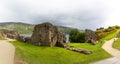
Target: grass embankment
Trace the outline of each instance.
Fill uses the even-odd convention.
[[[117,30],[114,32],[109,34],[100,40],[109,40],[117,36],[117,35],[120,31],[120,29],[118,30]]]
[[[102,44],[103,43],[98,43],[98,44],[94,46],[90,44],[86,43],[71,43],[68,45],[74,46],[78,48],[83,48],[93,51],[93,54],[89,55],[87,55],[80,53],[75,52],[67,50],[63,48],[57,47],[51,47],[39,46],[35,46],[31,44],[23,43],[18,41],[15,41],[11,43],[16,47],[16,54],[20,56],[23,60],[27,61],[30,64],[87,64],[91,62],[97,61],[105,58],[111,57],[111,55],[110,55],[101,48]]]
[[[71,43],[68,45],[73,46],[74,46],[78,48],[82,48],[90,50],[93,52],[91,55],[87,55],[80,53],[74,52],[69,50],[63,49],[65,48],[55,47],[51,47],[39,46],[35,46],[31,44],[23,43],[18,41],[15,41],[11,43],[16,47],[16,54],[18,55],[24,60],[30,64],[87,64],[91,62],[93,62],[107,58],[111,57],[111,55],[109,54],[100,47],[104,44],[101,42],[97,43],[99,44],[93,45],[92,45],[88,43]],[[103,38],[102,40],[108,40],[114,37],[115,37],[118,32],[118,31],[115,32],[110,34]]]
[[[112,47],[117,49],[120,50],[120,38],[114,42],[112,46]]]

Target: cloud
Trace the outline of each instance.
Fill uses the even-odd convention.
[[[15,22],[20,22],[33,23],[35,24],[44,22],[48,21],[56,25],[60,25],[64,26],[73,27],[77,28],[82,29],[88,28],[95,29],[98,27],[103,26],[107,15],[104,13],[107,13],[106,6],[102,0],[101,1],[95,0],[10,0],[12,1],[6,0],[4,0],[0,2],[0,18],[0,22],[10,22],[8,21]]]
[[[109,11],[107,18],[105,22],[105,27],[116,25],[120,25],[120,6],[119,8],[120,4],[119,5],[120,1],[120,0],[113,0],[115,1],[111,0],[106,3],[108,8],[109,8],[109,9],[108,13]]]

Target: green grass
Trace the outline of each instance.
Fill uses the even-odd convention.
[[[12,42],[12,43],[16,48],[16,54],[18,55],[24,60],[30,64],[89,64],[87,63],[98,61],[106,58],[113,57],[101,48],[101,47],[104,43],[103,40],[108,40],[114,37],[116,37],[116,36],[120,30],[116,30],[118,31],[112,33],[108,35],[102,39],[101,38],[101,42],[99,42],[95,45],[92,45],[88,43],[70,43],[67,45],[71,46],[75,46],[77,48],[82,48],[90,50],[93,52],[91,55],[86,55],[81,53],[73,52],[74,51],[67,50],[63,48],[57,47],[53,47],[39,46],[35,46],[31,44],[21,42],[17,41]],[[118,45],[118,44],[119,43],[115,44]]]
[[[120,38],[114,42],[112,46],[114,47],[112,48],[115,48],[119,50],[120,50]]]
[[[73,46],[74,46],[78,48],[82,48],[87,49],[92,51],[94,52],[90,55],[86,55],[81,53],[75,52],[68,50],[67,50],[63,48],[57,47],[53,47],[39,46],[35,46],[31,44],[23,43],[18,41],[15,41],[11,43],[16,47],[16,54],[20,56],[22,59],[26,61],[30,64],[87,64],[91,62],[93,62],[107,58],[111,57],[111,55],[106,52],[101,48],[102,44],[103,43],[99,43],[96,45],[92,45],[88,43],[71,43],[68,45]]]
[[[115,37],[116,37],[116,36],[120,31],[120,29],[114,32],[109,34],[100,40],[109,40]]]

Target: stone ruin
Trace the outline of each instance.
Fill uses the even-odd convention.
[[[0,30],[5,38],[17,39],[19,35],[18,31],[16,30],[12,30],[2,29]]]
[[[20,35],[17,30],[10,30],[6,29],[2,29],[0,30],[1,32],[3,37],[5,38],[16,39],[23,42],[31,42],[31,37],[27,37],[21,36]]]
[[[116,37],[116,38],[120,38],[120,31],[117,36]]]
[[[86,42],[90,43],[94,45],[96,44],[97,38],[97,37],[94,31],[87,29],[85,31],[86,33],[85,38]]]
[[[51,46],[49,47],[57,46],[67,48],[65,49],[69,50],[81,53],[87,54],[91,54],[92,52],[88,50],[81,49],[73,47],[67,45],[66,40],[65,34],[62,33],[58,31],[57,27],[53,25],[50,23],[46,22],[46,23],[39,24],[34,27],[34,29],[33,33],[31,37],[27,37],[21,36],[19,34],[16,30],[12,30],[2,29],[1,31],[3,32],[4,36],[8,37],[6,38],[16,39],[20,41],[29,43],[40,46]]]
[[[39,24],[34,27],[34,30],[31,38],[31,42],[36,45],[40,46],[44,45],[42,46],[51,46],[51,47],[55,46],[66,47],[67,46],[66,42],[66,38],[64,34],[59,32],[56,26],[54,26],[50,23],[46,22],[46,23]]]
[[[34,44],[40,46],[51,46],[49,47],[58,46],[63,47],[69,50],[81,53],[87,54],[91,54],[93,52],[86,50],[77,48],[68,46],[66,42],[66,39],[65,34],[62,33],[58,31],[57,27],[52,25],[53,24],[47,22],[45,23],[36,25],[34,28],[34,29],[31,39],[32,44]]]

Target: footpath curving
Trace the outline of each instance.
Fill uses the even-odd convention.
[[[5,40],[0,40],[0,64],[14,64],[14,60],[15,48],[12,44]]]
[[[120,51],[116,49],[113,48],[112,45],[115,40],[117,40],[117,38],[114,38],[110,40],[105,42],[105,43],[102,47],[102,48],[114,57],[106,59],[93,63],[90,64],[120,64]]]

